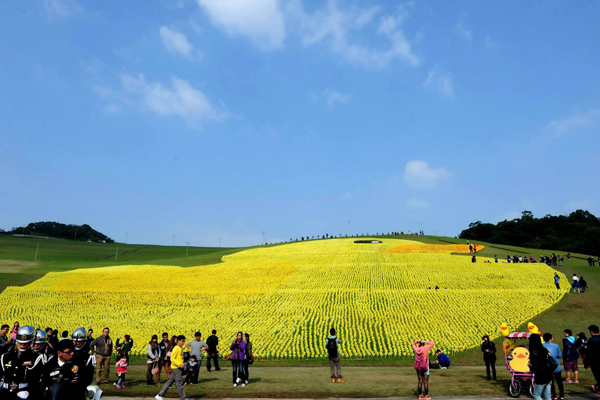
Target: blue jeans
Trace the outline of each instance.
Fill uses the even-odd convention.
[[[550,382],[543,384],[535,384],[534,389],[533,399],[536,400],[552,400],[551,394],[552,382],[551,380]]]
[[[243,362],[242,360],[231,360],[232,364],[233,378],[233,383],[235,384],[237,380],[238,376],[240,377],[241,383],[244,383],[245,379],[244,375]]]

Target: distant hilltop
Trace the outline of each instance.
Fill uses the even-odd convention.
[[[37,222],[31,223],[24,227],[16,227],[9,231],[0,230],[1,234],[43,237],[56,238],[69,240],[114,243],[114,240],[103,234],[95,230],[90,226],[86,224],[81,225],[65,224],[54,222]]]

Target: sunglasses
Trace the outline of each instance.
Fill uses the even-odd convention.
[[[67,355],[73,354],[73,350],[66,350],[64,351],[60,352]]]

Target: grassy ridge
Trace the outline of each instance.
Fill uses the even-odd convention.
[[[51,271],[64,271],[79,268],[90,268],[119,265],[140,264],[172,265],[185,267],[220,263],[222,255],[231,254],[245,249],[243,248],[211,248],[189,247],[189,257],[185,257],[187,247],[179,246],[153,246],[129,244],[119,244],[118,258],[115,262],[116,244],[89,243],[47,239],[23,238],[0,236],[0,291],[7,286],[18,286],[30,283]],[[532,320],[545,332],[551,332],[559,339],[564,328],[569,328],[576,332],[583,331],[587,333],[587,325],[600,323],[595,312],[600,302],[600,295],[596,289],[600,284],[600,267],[588,267],[585,254],[571,254],[575,257],[570,261],[565,261],[565,267],[555,267],[569,277],[574,273],[585,276],[591,290],[585,295],[569,294],[556,306]],[[507,254],[532,255],[537,258],[541,254],[548,255],[554,251],[508,246],[477,242],[487,246],[476,254],[480,257],[492,257],[497,254],[501,263]],[[438,237],[406,235],[402,236],[368,236],[383,239],[389,238],[413,240],[433,244],[465,244],[464,240]],[[386,365],[409,365],[412,361],[401,359],[382,359],[380,360],[367,360],[345,361],[350,365],[362,366],[367,365],[379,366]],[[480,364],[481,354],[477,349],[454,355],[452,360],[463,365]],[[262,365],[273,366],[322,365],[322,360],[305,361],[266,362]],[[515,280],[519,280],[519,265],[515,265]],[[38,242],[40,244],[37,261],[33,260]],[[526,326],[522,326],[514,329],[526,330]],[[482,312],[493,312],[482,307]],[[456,255],[470,257],[469,253]],[[555,254],[565,254],[555,250]],[[482,291],[486,287],[482,282]],[[497,321],[499,326],[504,321]]]

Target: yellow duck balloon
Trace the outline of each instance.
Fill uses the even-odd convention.
[[[541,340],[543,344],[544,342],[544,341],[538,327],[534,324],[531,322],[529,322],[528,325],[528,330],[530,334],[539,334]]]
[[[516,340],[506,339],[504,349],[505,353],[510,353],[512,349],[516,348]],[[506,323],[503,323],[501,327],[501,334],[506,338],[507,338],[510,332],[510,331]]]

